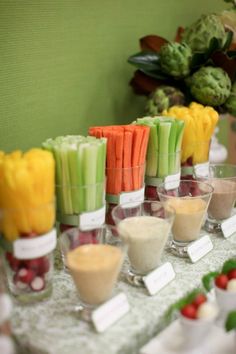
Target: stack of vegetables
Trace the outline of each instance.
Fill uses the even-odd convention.
[[[48,139],[43,143],[43,147],[53,153],[56,163],[56,185],[57,209],[60,214],[67,215],[79,214],[83,212],[90,212],[102,208],[104,204],[105,178],[106,141],[104,138],[96,139],[95,137],[73,136],[60,136],[54,139]]]
[[[157,178],[161,178],[178,173],[180,169],[180,154],[183,135],[184,127],[184,122],[173,118],[167,117],[166,118],[155,116],[157,117],[150,117],[138,118],[134,124],[144,126],[150,127],[150,134],[146,159],[146,176],[151,177]]]
[[[204,106],[198,103],[192,102],[189,107],[181,106],[173,106],[168,110],[164,111],[163,114],[168,117],[171,116],[185,122],[185,126],[182,144],[182,148],[181,161],[182,164],[193,165],[204,162],[208,161],[210,142],[212,136],[219,117],[217,111],[213,108],[208,106]]]
[[[90,127],[89,134],[96,137],[107,137],[107,148],[106,171],[107,179],[106,194],[118,195],[122,192],[127,192],[137,190],[142,188],[144,182],[145,162],[146,155],[149,136],[149,127],[144,126],[126,125],[122,125],[118,126]]]
[[[20,237],[25,237],[28,235],[35,236],[48,232],[53,226],[55,217],[54,206],[54,160],[52,154],[46,151],[39,149],[32,149],[23,154],[21,151],[16,151],[9,154],[4,154],[4,152],[0,152],[0,230],[4,237],[9,241],[13,241]]]

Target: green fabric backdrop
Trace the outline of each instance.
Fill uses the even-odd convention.
[[[48,137],[54,137],[60,134],[86,134],[88,126],[130,122],[136,117],[142,115],[144,100],[134,95],[128,84],[134,70],[127,62],[127,57],[139,50],[138,39],[147,34],[158,34],[172,39],[177,25],[189,25],[202,13],[221,10],[227,6],[222,0],[149,0],[144,1],[128,0],[0,0],[0,53],[1,57],[0,74],[0,148],[9,151],[17,148],[26,149],[39,145]]]

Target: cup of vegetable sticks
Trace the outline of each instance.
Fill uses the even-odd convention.
[[[52,289],[53,263],[53,251],[56,246],[56,230],[53,228],[55,220],[55,209],[54,196],[55,184],[54,180],[55,170],[54,160],[51,153],[40,149],[32,149],[25,153],[18,151],[8,154],[0,153],[0,219],[1,245],[4,250],[4,263],[6,270],[8,285],[11,293],[22,303],[30,303],[47,298],[51,295]]]
[[[207,210],[213,192],[213,188],[210,184],[193,180],[181,180],[177,188],[169,188],[168,184],[164,183],[159,185],[157,189],[160,200],[164,203],[166,207],[171,207],[175,209],[176,213],[172,228],[172,239],[170,243],[170,249],[179,256],[183,257],[187,257],[187,246],[193,241],[197,240],[200,236],[200,231],[206,218]]]
[[[76,226],[85,229],[93,223],[95,227],[103,224],[105,220],[105,172],[106,150],[106,139],[102,138],[78,136],[62,136],[54,139],[48,139],[43,143],[43,147],[53,153],[56,164],[56,186],[57,208],[57,220],[60,224],[61,231],[66,228]]]
[[[150,128],[150,132],[146,157],[146,161],[145,182],[146,186],[145,191],[145,197],[148,199],[158,199],[156,187],[166,179],[171,179],[176,181],[180,179],[180,165],[181,147],[184,129],[184,121],[169,117],[155,116],[157,117],[148,117],[138,118],[133,124],[140,126],[146,126]]]
[[[150,128],[145,126],[125,125],[118,126],[90,127],[89,134],[99,138],[105,137],[107,141],[106,172],[106,200],[108,205],[107,210],[106,221],[109,225],[114,223],[111,216],[111,211],[115,205],[134,200],[144,200],[144,186],[145,164],[146,155]]]
[[[185,122],[185,126],[184,131],[181,149],[182,150],[181,159],[181,177],[183,178],[188,177],[190,180],[193,176],[194,168],[193,166],[200,164],[206,164],[209,160],[209,151],[211,139],[212,136],[219,118],[218,112],[213,108],[208,106],[204,106],[193,101],[188,107],[182,106],[172,106],[162,114],[167,117],[171,116],[177,119]]]

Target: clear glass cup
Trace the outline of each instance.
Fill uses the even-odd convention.
[[[91,311],[111,298],[123,263],[127,247],[118,237],[115,237],[112,228],[104,226],[82,232],[77,228],[73,228],[69,229],[60,235],[59,242],[64,259],[65,264],[71,275],[78,292],[80,304],[76,308],[80,313],[82,319],[86,320],[90,320],[91,316]]]
[[[55,220],[55,202],[44,204],[37,207],[32,207],[21,205],[17,208],[0,209],[0,217],[1,245],[4,250],[3,259],[8,287],[12,295],[21,303],[27,304],[43,300],[51,296],[53,287],[54,256],[53,251],[56,245],[56,232],[53,228]]]
[[[112,211],[113,218],[117,227],[118,233],[121,239],[128,244],[128,248],[129,268],[126,272],[126,278],[132,285],[143,286],[143,277],[160,265],[161,261],[161,257],[169,235],[175,214],[174,209],[165,207],[161,202],[155,201],[143,201],[145,202],[127,203],[116,206]]]
[[[208,141],[204,141],[194,142],[190,144],[189,144],[182,149],[181,160],[181,178],[185,180],[186,179],[193,179],[195,166],[196,167],[200,165],[200,166],[204,166],[208,164],[209,164],[209,155],[211,142],[209,139]]]
[[[207,219],[205,224],[205,228],[208,232],[212,233],[216,233],[221,232],[221,223],[225,220],[229,218],[232,214],[236,199],[236,165],[224,164],[211,164],[206,168],[201,168],[200,166],[195,168],[195,175],[198,180],[207,182],[212,185],[214,189],[213,193],[208,209],[207,215]]]
[[[181,180],[178,188],[169,189],[167,184],[162,184],[157,188],[159,197],[162,202],[164,202],[167,207],[171,206],[176,210],[176,214],[172,228],[172,240],[170,243],[170,247],[173,252],[179,256],[183,257],[187,257],[187,246],[193,241],[197,240],[200,235],[200,230],[205,220],[208,206],[213,192],[213,187],[209,184],[193,180]]]

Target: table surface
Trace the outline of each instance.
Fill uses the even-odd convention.
[[[187,292],[200,285],[201,277],[208,272],[219,269],[225,260],[236,255],[236,233],[226,240],[220,235],[211,235],[214,246],[212,251],[193,265],[190,260],[176,257],[165,250],[163,256],[163,262],[170,261],[176,273],[175,279],[154,296],[148,296],[146,289],[133,287],[122,279],[118,282],[115,292],[124,292],[127,296],[131,309],[128,313],[105,332],[101,334],[96,333],[89,324],[78,319],[74,309],[78,302],[77,294],[73,283],[69,275],[62,268],[59,253],[56,251],[56,264],[53,295],[49,300],[29,306],[20,306],[15,303],[12,319],[13,330],[24,354],[96,354],[129,354],[138,353],[140,348],[162,329],[165,325],[163,316],[168,307]],[[202,232],[203,236],[207,232]]]

